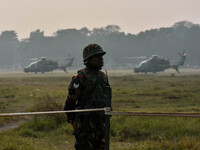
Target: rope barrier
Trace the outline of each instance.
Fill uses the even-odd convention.
[[[111,108],[109,107],[105,107],[105,108],[87,109],[76,110],[58,111],[54,111],[36,112],[30,112],[12,113],[0,113],[0,117],[20,116],[27,115],[39,115],[50,114],[67,113],[72,113],[85,112],[100,111],[104,111],[106,116],[104,117],[106,118],[105,121],[106,122],[105,125],[106,130],[105,131],[105,142],[106,140],[105,149],[108,150],[109,150],[109,146],[110,124],[110,117],[108,116],[141,116],[166,117],[185,117],[200,118],[200,113],[156,113],[138,112],[117,112],[111,111]]]
[[[0,117],[17,116],[32,115],[38,115],[51,114],[66,113],[70,113],[85,112],[100,111],[104,111],[107,109],[105,108],[99,108],[95,109],[89,109],[75,110],[60,111],[52,111],[38,112],[28,112],[14,113],[2,113],[1,112]]]
[[[111,111],[110,107],[105,107],[105,108],[87,109],[76,110],[58,111],[54,111],[36,112],[30,112],[12,113],[1,113],[0,116],[1,117],[17,116],[32,115],[40,115],[51,114],[68,113],[86,112],[99,111],[104,111],[105,113],[105,115],[120,116],[146,116],[163,117],[187,117],[200,118],[200,113],[156,113],[138,112],[119,112]]]
[[[147,116],[162,117],[187,117],[200,118],[200,113],[154,113],[138,112],[121,112],[105,111],[106,116],[107,115],[118,116]]]

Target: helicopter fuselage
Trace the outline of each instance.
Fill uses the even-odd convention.
[[[176,64],[170,64],[170,61],[168,59],[162,58],[156,55],[154,55],[150,58],[141,62],[139,65],[134,68],[134,72],[136,73],[143,72],[145,73],[150,72],[154,73],[159,72],[161,72],[167,69],[171,68],[175,69],[179,74],[179,70],[178,67],[184,65],[185,59],[186,59],[186,55],[185,51],[181,53],[178,54],[181,56],[181,57],[178,63]]]
[[[148,72],[156,73],[157,72],[161,72],[165,70],[166,69],[170,68],[171,66],[170,67],[170,62],[166,59],[156,58],[152,58],[141,62],[139,65],[134,68],[134,72],[138,73],[141,72],[147,73]]]
[[[39,72],[43,73],[46,72],[50,72],[56,69],[58,69],[58,65],[57,61],[47,60],[43,61],[45,60],[41,60],[33,62],[31,64],[24,68],[24,72],[28,73],[29,72],[35,72],[35,73]]]
[[[36,73],[39,72],[43,73],[47,72],[51,72],[57,69],[60,69],[66,72],[67,74],[67,67],[71,67],[73,63],[74,59],[75,58],[70,56],[70,58],[64,60],[67,60],[68,62],[64,64],[60,65],[59,65],[57,61],[55,61],[45,58],[47,57],[42,57],[38,60],[31,63],[26,67],[24,68],[24,72],[27,73],[32,72]]]

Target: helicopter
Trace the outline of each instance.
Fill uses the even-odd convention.
[[[31,63],[23,69],[25,73],[34,72],[35,74],[39,72],[43,73],[48,72],[52,72],[54,70],[60,69],[67,73],[67,67],[71,67],[73,63],[74,59],[75,58],[70,56],[68,59],[65,60],[69,61],[65,64],[60,64],[59,66],[58,62],[50,59],[48,59],[45,57],[41,57],[37,60]]]
[[[171,68],[175,69],[179,74],[180,72],[178,67],[184,65],[184,63],[186,59],[186,55],[187,55],[184,50],[182,53],[177,53],[180,55],[180,59],[178,63],[176,64],[171,64],[169,60],[165,58],[163,58],[157,55],[153,55],[147,59],[141,62],[140,63],[139,65],[134,68],[134,72],[137,73],[143,72],[144,73],[153,72],[151,73],[161,72],[167,69]],[[142,58],[141,56],[140,58]]]

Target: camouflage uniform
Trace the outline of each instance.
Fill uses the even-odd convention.
[[[64,108],[66,110],[80,109],[97,108],[111,107],[111,90],[107,76],[101,71],[96,72],[98,73],[93,73],[93,72],[87,67],[78,71],[77,76],[73,77],[71,82],[68,88],[68,96]],[[74,135],[76,139],[75,146],[76,150],[105,150],[105,116],[103,111],[100,112],[75,113],[77,114],[72,113],[67,114],[68,118],[68,122],[72,123],[74,130]]]

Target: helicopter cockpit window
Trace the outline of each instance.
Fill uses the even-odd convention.
[[[147,61],[143,61],[137,66],[140,67],[144,65],[147,64]]]
[[[34,62],[32,63],[28,66],[26,67],[28,68],[32,67],[36,67],[38,65]]]

